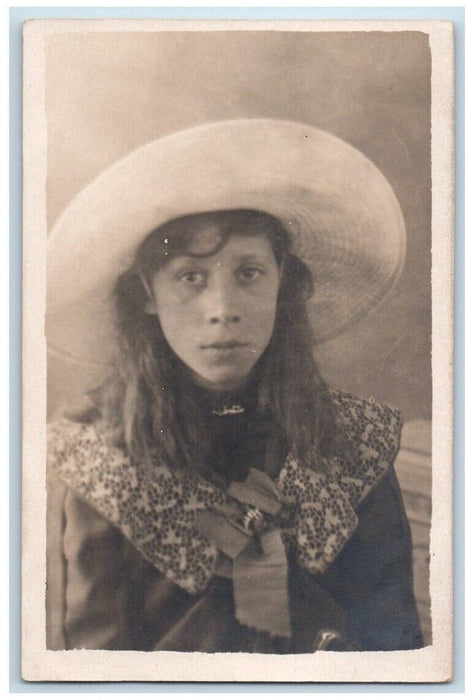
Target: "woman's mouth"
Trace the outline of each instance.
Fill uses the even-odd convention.
[[[247,343],[235,340],[231,340],[227,341],[217,341],[212,343],[201,345],[201,349],[224,350],[222,351],[235,349],[241,347],[246,347]]]
[[[226,341],[216,341],[212,343],[201,345],[201,349],[204,350],[204,356],[207,362],[209,362],[213,365],[225,365],[240,366],[243,361],[244,356],[248,355],[248,344],[241,341],[232,340]]]

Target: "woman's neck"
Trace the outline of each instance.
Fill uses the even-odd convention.
[[[192,388],[202,407],[209,409],[212,414],[217,415],[236,415],[252,408],[256,407],[257,403],[258,392],[256,380],[252,379],[237,388],[225,390],[210,389],[191,382]]]

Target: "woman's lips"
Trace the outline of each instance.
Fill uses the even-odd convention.
[[[232,340],[230,341],[218,341],[200,346],[204,351],[208,362],[210,362],[214,365],[228,365],[229,363],[234,366],[240,365],[243,360],[242,352],[246,353],[249,344],[240,341]]]
[[[243,342],[234,340],[228,341],[218,341],[209,344],[201,345],[201,349],[224,350],[222,351],[235,349],[240,347],[244,347],[248,344]]]

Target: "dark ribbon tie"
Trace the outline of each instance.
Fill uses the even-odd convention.
[[[196,518],[196,528],[223,553],[231,559],[215,573],[232,576],[236,619],[241,623],[256,630],[284,637],[291,638],[291,629],[288,590],[288,568],[286,552],[280,529],[288,515],[279,491],[268,475],[251,468],[245,482],[231,482],[227,490],[228,495],[245,505],[244,512],[237,504],[220,506],[212,510],[201,511]]]

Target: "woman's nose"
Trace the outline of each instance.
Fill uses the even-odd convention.
[[[233,324],[239,323],[241,319],[241,315],[229,313],[222,312],[214,315],[209,319],[211,324],[220,324],[224,325]]]
[[[231,283],[217,283],[213,288],[209,289],[207,314],[208,320],[211,324],[221,324],[225,325],[232,324],[238,324],[241,320],[241,314],[238,308],[238,292]]]

